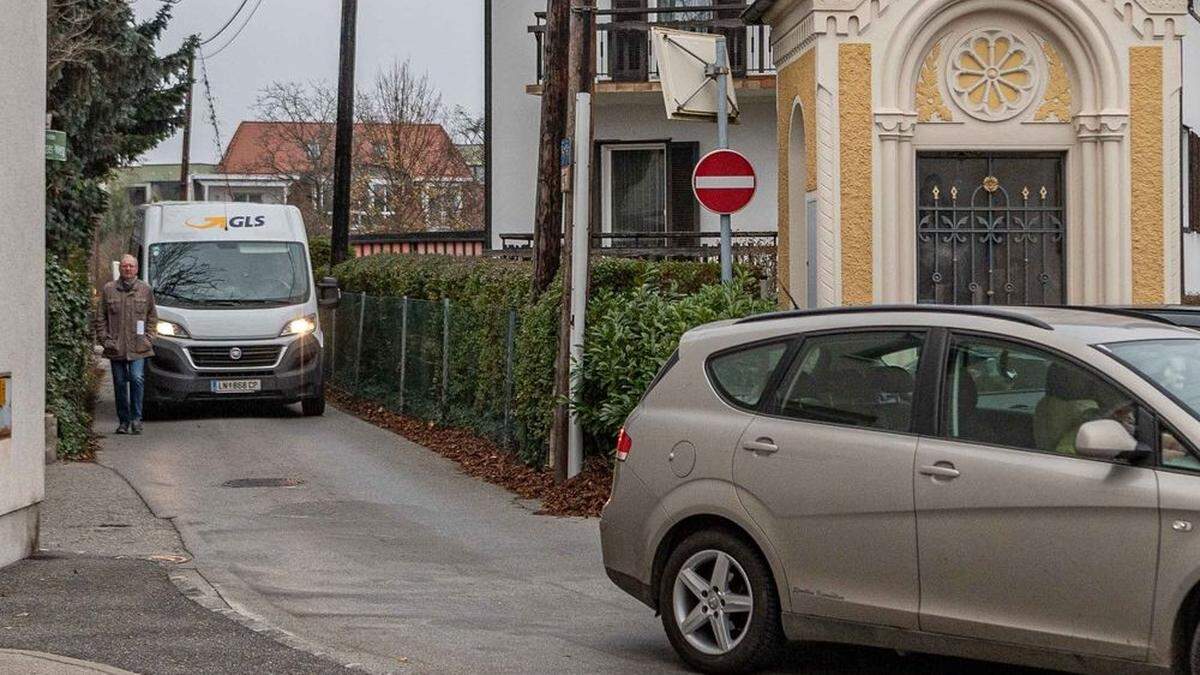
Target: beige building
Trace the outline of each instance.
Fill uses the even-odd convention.
[[[780,280],[800,305],[933,302],[999,304],[1177,302],[1180,297],[1180,148],[1181,35],[1189,23],[1186,0],[757,0],[746,19],[769,24],[778,78]]]

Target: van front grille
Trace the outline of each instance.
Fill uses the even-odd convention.
[[[276,364],[284,347],[280,345],[256,345],[248,346],[233,345],[229,346],[197,346],[189,347],[188,351],[195,366],[199,368],[270,368]]]

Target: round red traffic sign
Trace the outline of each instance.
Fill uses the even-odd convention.
[[[693,174],[693,189],[697,199],[707,210],[722,215],[735,213],[747,206],[754,196],[756,188],[756,175],[750,161],[741,153],[731,150],[715,150],[704,156],[697,165]]]

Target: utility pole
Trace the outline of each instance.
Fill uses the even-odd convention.
[[[568,71],[567,67],[571,0],[548,0],[543,44],[542,93],[538,172],[533,247],[533,284],[536,292],[541,293],[549,287],[559,267],[562,235],[561,224],[563,200],[561,189],[562,172],[560,152],[566,125],[566,110],[568,106]]]
[[[580,109],[579,105],[590,106],[594,77],[594,62],[591,56],[594,28],[592,23],[594,0],[571,0],[568,72],[568,94],[565,137],[573,142],[570,169],[564,179],[564,191],[573,189],[572,199],[565,199],[562,218],[563,238],[561,265],[563,293],[556,360],[555,389],[556,404],[551,437],[551,450],[554,461],[556,481],[563,482],[581,471],[581,438],[571,439],[574,428],[567,400],[572,392],[571,362],[572,350],[572,328],[586,310],[585,303],[576,301],[587,291],[586,265],[589,244],[587,187],[574,179],[580,175],[589,176],[591,124],[590,109]],[[579,129],[576,122],[582,121],[589,128]]]
[[[185,101],[183,134],[182,139],[182,152],[180,178],[181,199],[190,201],[190,149],[192,118],[192,107],[194,84],[194,71],[195,51],[198,47],[193,39],[188,59],[187,77],[186,81],[187,89]]]
[[[335,149],[333,217],[331,243],[331,262],[334,266],[348,258],[349,242],[350,191],[352,175],[355,77],[355,56],[357,0],[342,0],[342,8],[336,130]]]
[[[716,39],[716,65],[710,71],[716,78],[718,97],[718,109],[717,114],[718,136],[717,148],[723,150],[729,148],[728,128],[729,104],[727,86],[727,77],[729,73],[729,66],[726,39],[723,35]],[[720,257],[721,279],[724,284],[732,283],[732,236],[731,215],[723,213],[720,217]]]

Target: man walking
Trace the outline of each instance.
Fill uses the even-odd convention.
[[[124,255],[119,264],[120,278],[104,285],[96,315],[97,319],[96,335],[103,348],[103,357],[110,359],[119,424],[116,434],[140,434],[142,430],[142,410],[144,383],[144,360],[154,354],[150,338],[157,324],[157,315],[152,291],[146,283],[138,279],[138,261],[133,255]]]

